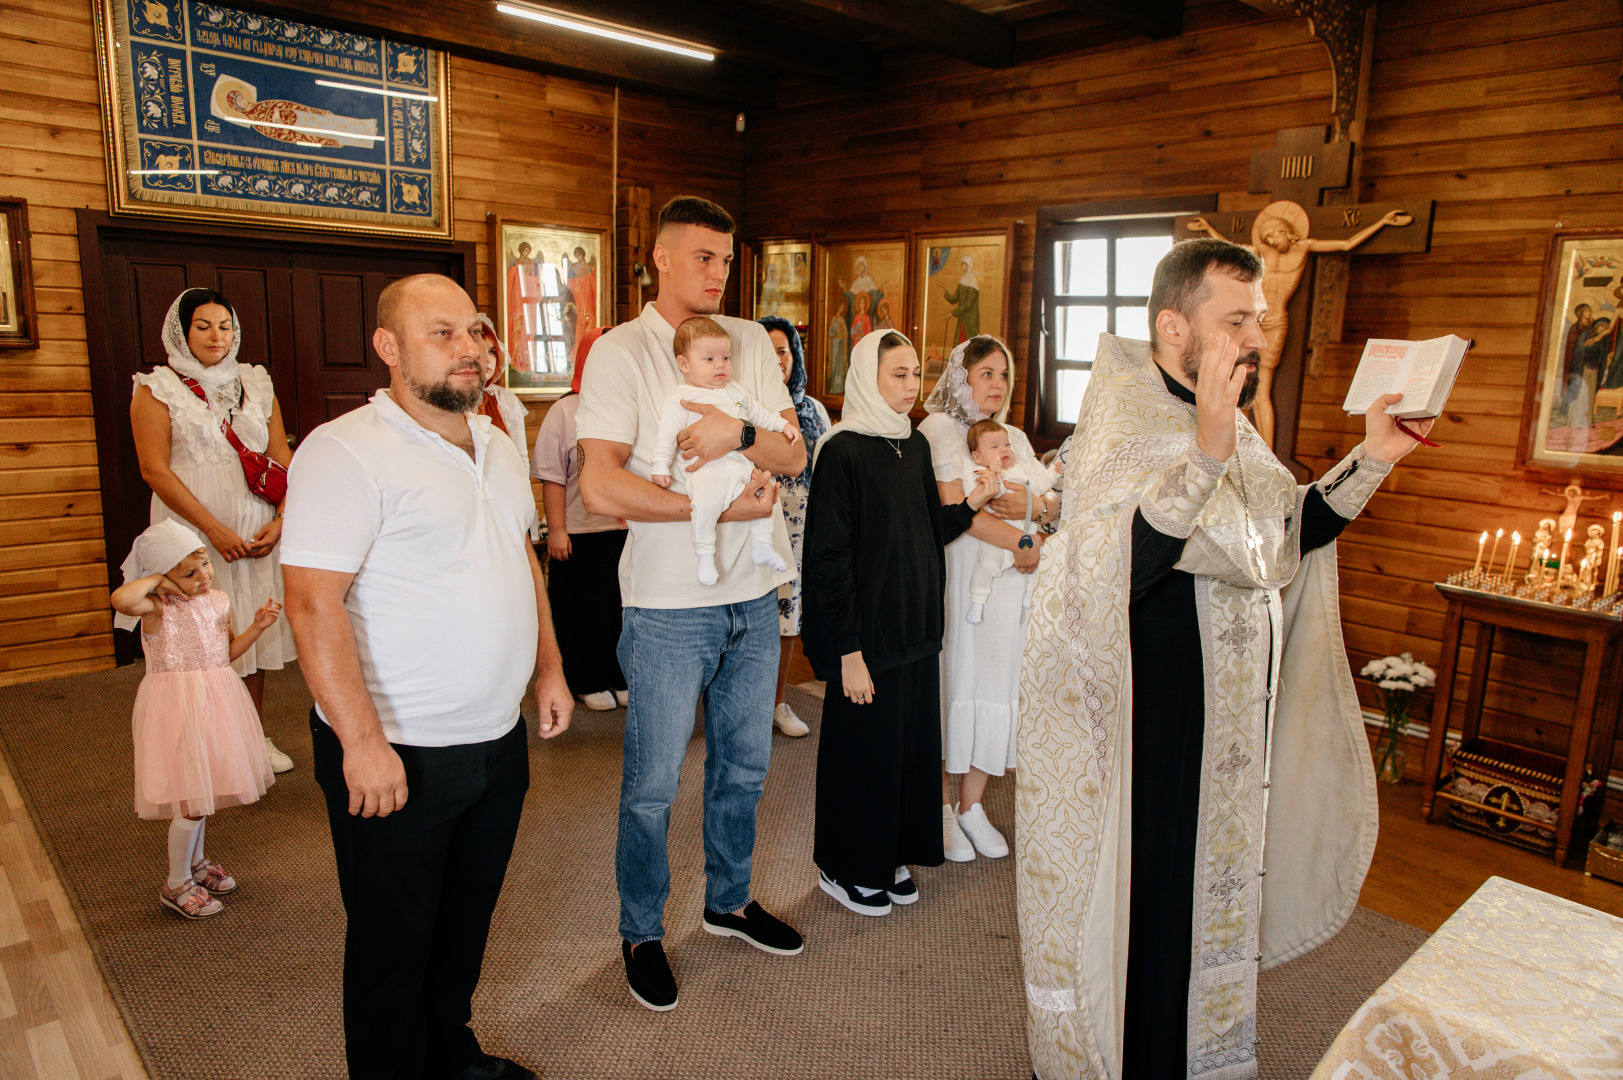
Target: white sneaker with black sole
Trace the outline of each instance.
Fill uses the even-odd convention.
[[[892,909],[892,900],[885,890],[866,889],[836,881],[825,872],[820,871],[820,888],[847,909],[860,914],[872,916],[888,915]]]

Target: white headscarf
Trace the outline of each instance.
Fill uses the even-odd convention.
[[[965,362],[968,346],[974,342],[989,341],[995,343],[1009,362],[1009,390],[997,415],[992,418],[1005,423],[1012,402],[1014,386],[1013,360],[1005,343],[992,335],[978,335],[958,344],[953,350],[943,373],[924,404],[928,413],[945,413],[967,428],[985,418],[975,403],[968,381],[968,372]]]
[[[148,527],[136,539],[128,556],[121,566],[125,583],[154,574],[166,574],[189,556],[205,547],[203,540],[191,529],[176,519],[168,518]],[[139,623],[139,617],[115,614],[115,625],[123,629],[134,629]]]
[[[177,296],[167,314],[161,335],[169,367],[182,376],[193,379],[201,385],[206,393],[210,409],[223,422],[230,410],[240,404],[242,393],[237,355],[241,340],[241,330],[232,311],[233,337],[231,347],[223,358],[213,366],[204,366],[191,352],[188,342],[188,327],[181,325],[180,306],[187,293],[195,290],[187,289]]]
[[[972,256],[966,255],[961,258],[962,273],[958,283],[958,287],[969,287],[978,289],[978,278],[974,271]]]
[[[878,388],[880,340],[893,333],[911,347],[912,341],[896,330],[876,330],[864,336],[851,351],[846,378],[844,400],[840,422],[832,426],[815,448],[813,466],[832,437],[842,431],[893,439],[904,439],[910,436],[913,427],[906,412],[898,413],[885,400]]]

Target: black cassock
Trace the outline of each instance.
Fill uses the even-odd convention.
[[[814,860],[832,878],[871,889],[893,886],[896,866],[938,866],[944,861],[940,803],[941,768],[939,662],[942,641],[945,577],[944,546],[967,530],[975,514],[965,503],[942,507],[926,438],[916,432],[901,440],[841,431],[821,444],[809,495],[803,559],[803,637],[805,652],[817,676],[826,681],[817,767]],[[841,657],[860,649],[876,689],[872,703],[857,706],[842,694]]]
[[[1193,575],[1174,569],[1186,541],[1159,532],[1138,513],[1134,519],[1129,623],[1133,673],[1132,831],[1129,946],[1124,1031],[1123,1080],[1185,1080],[1188,1073],[1187,1015],[1192,954],[1193,892],[1205,718],[1203,660]],[[1349,522],[1331,509],[1315,486],[1304,499],[1301,545],[1304,553],[1332,542]],[[1162,371],[1169,392],[1192,405],[1196,396]]]

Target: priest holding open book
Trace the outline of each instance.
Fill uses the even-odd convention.
[[[1156,269],[1149,305],[1150,343],[1103,335],[1067,466],[1064,527],[1044,548],[1026,645],[1017,809],[1018,897],[1033,1065],[1040,1080],[1081,1078],[1244,1080],[1255,1075],[1257,968],[1302,954],[1336,933],[1352,910],[1373,850],[1377,818],[1373,771],[1339,625],[1334,541],[1396,463],[1417,445],[1386,411],[1400,396],[1381,394],[1366,408],[1366,439],[1317,483],[1300,487],[1241,413],[1255,393],[1264,338],[1263,265],[1251,251],[1223,240],[1197,239],[1177,244]]]

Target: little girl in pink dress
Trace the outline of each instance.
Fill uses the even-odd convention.
[[[251,626],[233,639],[228,595],[209,588],[215,573],[199,536],[174,519],[167,519],[141,533],[124,565],[126,582],[111,595],[111,604],[120,614],[139,618],[147,668],[136,697],[132,721],[135,811],[143,819],[172,818],[168,840],[169,876],[160,893],[161,904],[190,919],[206,918],[224,911],[218,896],[234,891],[239,883],[218,864],[206,860],[203,849],[205,818],[218,809],[256,801],[274,781],[259,719],[245,686],[229,665],[275,623],[281,605],[271,598],[259,609]]]

